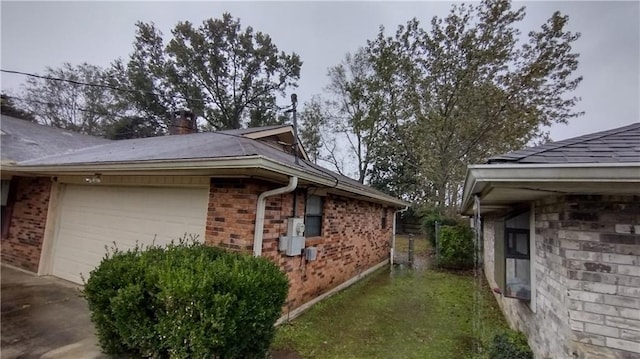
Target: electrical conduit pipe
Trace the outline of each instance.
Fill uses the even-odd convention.
[[[294,176],[289,178],[289,182],[287,186],[267,191],[260,194],[257,201],[256,217],[254,231],[254,235],[253,254],[257,257],[261,256],[262,252],[264,225],[264,221],[266,202],[266,198],[272,196],[291,192],[296,189],[298,182],[298,177]]]

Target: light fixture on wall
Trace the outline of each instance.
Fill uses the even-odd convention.
[[[85,182],[91,184],[97,184],[101,183],[101,174],[99,173],[95,173],[93,176],[85,178]]]

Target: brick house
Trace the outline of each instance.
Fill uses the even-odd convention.
[[[484,271],[490,285],[494,288],[495,296],[510,325],[527,336],[536,358],[640,358],[640,122],[631,125],[514,152],[491,158],[487,164],[469,166],[464,188],[463,213],[474,216],[481,227]]]
[[[111,141],[35,124],[2,115],[2,262],[42,275],[52,275],[78,283],[99,263],[108,247],[115,242],[120,249],[152,243],[161,244],[186,236],[205,243],[264,256],[279,264],[291,281],[285,315],[292,316],[324,296],[387,264],[391,253],[396,210],[407,206],[404,202],[309,162],[301,146],[296,146],[292,127],[288,125],[194,134],[194,119],[187,113],[171,128],[174,135],[140,139]],[[305,224],[304,234],[298,225]]]

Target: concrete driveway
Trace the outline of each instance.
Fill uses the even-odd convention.
[[[1,270],[1,355],[1,359],[28,358],[57,359],[62,358],[81,358],[94,359],[108,357],[100,353],[94,334],[94,329],[89,317],[87,302],[79,296],[79,286],[66,281],[51,277],[40,277],[2,265]]]

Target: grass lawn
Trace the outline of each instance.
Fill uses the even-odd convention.
[[[484,358],[474,350],[476,342],[486,347],[495,333],[507,327],[502,315],[485,281],[476,281],[472,274],[459,274],[428,269],[412,270],[386,267],[342,292],[318,304],[294,321],[279,328],[272,348],[276,350],[292,350],[304,358]],[[417,253],[428,253],[427,241],[423,239],[415,244]],[[403,248],[403,239],[399,237],[397,249]],[[481,295],[473,296],[477,287]],[[478,324],[478,330],[474,331],[474,322]],[[475,306],[474,298],[479,298]]]
[[[414,250],[416,256],[428,256],[431,246],[425,236],[414,236]],[[396,243],[395,250],[398,254],[402,253],[404,254],[408,253],[409,244],[408,235],[396,235]]]

